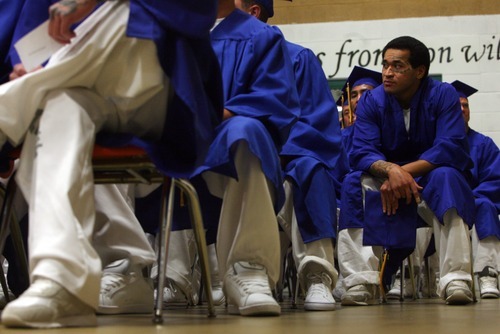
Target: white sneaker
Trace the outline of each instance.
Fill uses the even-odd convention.
[[[245,262],[236,262],[226,274],[224,281],[224,289],[228,304],[228,310],[230,314],[239,314],[247,316],[266,315],[279,315],[281,311],[280,306],[273,297],[271,291],[266,270],[262,265]]]
[[[167,278],[165,282],[165,287],[163,293],[163,306],[165,307],[169,304],[185,304],[193,306],[198,304],[199,300],[198,291],[197,293],[198,288],[188,287],[182,287],[172,280]]]
[[[326,272],[320,273],[310,273],[306,275],[308,289],[307,290],[306,297],[304,303],[304,309],[310,311],[331,311],[335,310],[335,300],[329,287],[332,285],[332,280]]]
[[[401,276],[396,275],[392,288],[388,291],[386,295],[387,299],[399,299],[401,295]],[[411,287],[411,280],[408,278],[404,278],[403,298],[409,298],[413,297],[413,293]]]
[[[88,327],[97,325],[97,320],[95,314],[94,309],[81,301],[57,283],[51,280],[42,278],[38,278],[19,298],[7,304],[2,313],[1,321],[4,326],[9,327],[53,328],[60,327]]]
[[[447,285],[446,290],[445,296],[446,304],[453,305],[463,305],[471,303],[473,299],[471,291],[469,285],[466,281],[460,280],[453,280]]]
[[[150,279],[143,277],[142,272],[131,272],[124,274],[109,272],[104,272],[101,281],[101,287],[99,305],[97,311],[98,314],[122,314],[153,313],[154,297],[152,282]]]
[[[380,304],[379,291],[378,285],[372,284],[361,284],[350,287],[342,297],[341,300],[341,304],[344,306],[364,306],[371,305]]]
[[[498,274],[493,268],[489,267],[485,267],[482,272],[479,273],[479,282],[480,294],[481,298],[486,299],[491,298],[491,299],[500,297],[500,292],[498,288]]]

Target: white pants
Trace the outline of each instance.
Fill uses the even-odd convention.
[[[305,244],[301,236],[293,204],[293,190],[291,181],[285,179],[284,186],[286,198],[283,207],[278,214],[278,220],[280,224],[292,243],[292,247],[294,260],[297,270],[301,286],[305,289],[307,284],[306,279],[307,273],[314,271],[319,271],[326,272],[330,277],[332,281],[331,290],[335,285],[338,277],[338,273],[334,266],[334,249],[333,242],[330,238],[318,240]]]
[[[256,263],[266,267],[271,286],[275,285],[279,278],[280,270],[280,246],[278,225],[275,212],[273,207],[274,197],[273,185],[267,179],[261,168],[259,159],[251,153],[246,142],[242,141],[237,144],[234,161],[238,176],[238,180],[211,172],[204,173],[203,176],[207,183],[210,192],[214,195],[223,199],[216,246],[220,272],[224,274],[229,270],[234,263],[241,261]]]
[[[440,261],[440,281],[438,289],[439,296],[444,297],[445,287],[453,280],[472,281],[471,271],[470,244],[467,226],[458,215],[455,209],[448,210],[443,217],[444,224],[442,226],[424,200],[418,207],[418,213],[426,223],[433,227],[437,251]],[[338,245],[338,254],[340,270],[345,279],[344,283],[347,288],[360,284],[379,284],[379,276],[378,269],[379,259],[373,250],[379,247],[363,246],[363,229],[357,229],[346,229],[339,232]],[[361,181],[364,192],[368,190],[375,191],[380,190],[381,182],[371,177],[363,177]],[[380,248],[376,253],[381,254]]]
[[[19,143],[25,138],[17,180],[29,204],[30,221],[29,256],[32,279],[47,277],[59,283],[84,302],[97,308],[101,273],[101,261],[92,244],[95,228],[95,207],[91,155],[95,134],[99,130],[129,132],[143,136],[156,136],[161,130],[166,112],[167,86],[161,67],[158,62],[155,44],[151,41],[125,37],[129,9],[128,2],[110,2],[105,4],[84,22],[79,28],[90,31],[85,35],[81,35],[53,56],[46,68],[0,86],[0,130],[6,134],[12,142]],[[142,255],[149,253],[143,244],[142,234],[124,220],[119,224],[109,224],[107,232],[95,237],[101,246],[109,247],[139,256],[138,248],[142,248]],[[143,262],[152,260],[144,257]],[[106,198],[110,193],[102,193]],[[118,211],[124,208],[114,208]]]
[[[498,272],[500,269],[499,265],[500,257],[500,241],[494,236],[490,236],[485,238],[481,240],[478,238],[475,226],[474,226],[471,232],[472,245],[473,255],[474,273],[480,272],[487,266],[491,267]]]
[[[432,228],[428,227],[422,227],[417,229],[416,234],[416,244],[415,249],[411,255],[414,268],[417,272],[417,273],[421,271],[421,268],[424,261],[424,256],[427,250],[431,240],[433,233]]]

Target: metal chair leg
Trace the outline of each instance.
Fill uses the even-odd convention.
[[[172,223],[174,198],[175,184],[175,180],[171,178],[170,183],[168,201],[166,196],[168,184],[167,180],[164,181],[162,194],[161,215],[161,226],[158,235],[158,274],[156,292],[156,296],[154,312],[153,322],[157,324],[163,323],[163,291],[165,286],[166,272],[166,264],[168,256],[168,245]]]
[[[211,279],[205,233],[199,201],[199,199],[196,191],[192,184],[186,180],[182,179],[175,179],[175,184],[187,194],[189,204],[191,221],[196,242],[198,253],[205,293],[208,304],[208,317],[215,317],[215,309],[213,301]]]
[[[402,302],[404,301],[404,286],[405,276],[404,259],[400,264],[400,296],[399,301]]]
[[[166,272],[166,267],[168,255],[168,246],[172,224],[174,196],[176,185],[187,195],[189,204],[191,221],[196,242],[202,275],[202,280],[204,285],[204,289],[208,303],[208,317],[215,317],[215,309],[213,301],[210,272],[205,234],[199,202],[198,196],[193,186],[186,180],[170,178],[170,183],[168,199],[168,205],[166,197],[167,182],[164,183],[162,198],[162,222],[158,238],[159,245],[158,250],[158,273],[157,294],[156,298],[153,322],[157,324],[163,323],[163,290],[165,286]]]
[[[0,254],[2,254],[4,249],[6,239],[10,231],[10,233],[16,254],[22,270],[21,274],[25,277],[29,276],[27,257],[21,231],[17,220],[13,214],[13,203],[17,190],[17,184],[15,180],[15,175],[13,174],[9,180],[6,189],[2,188],[3,192],[3,200],[0,217]],[[2,274],[0,279],[3,291],[7,302],[11,300],[8,292],[8,288],[3,271],[2,267]]]

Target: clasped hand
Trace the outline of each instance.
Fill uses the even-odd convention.
[[[406,199],[406,204],[410,204],[413,198],[417,204],[421,201],[419,192],[424,188],[418,185],[413,176],[398,165],[394,165],[389,171],[387,180],[385,180],[380,189],[381,194],[382,206],[383,212],[389,216],[395,214],[399,206],[399,199]]]

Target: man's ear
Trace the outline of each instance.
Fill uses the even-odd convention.
[[[424,65],[420,65],[420,66],[416,68],[417,78],[420,80],[424,78],[426,71],[426,67]]]
[[[260,19],[261,11],[261,10],[260,6],[255,4],[255,5],[250,6],[249,10],[249,14],[259,19]]]

